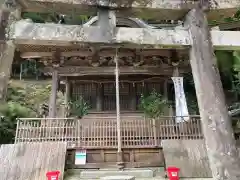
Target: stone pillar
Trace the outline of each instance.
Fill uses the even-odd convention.
[[[98,112],[103,111],[103,85],[99,84],[96,84],[97,88],[96,99],[96,109]]]
[[[224,94],[219,72],[217,65],[213,47],[211,40],[211,35],[209,29],[206,15],[201,7],[196,7],[190,11],[186,17],[185,25],[188,30],[192,40],[192,46],[190,50],[190,61],[197,97],[204,136],[211,169],[212,171],[213,179],[220,180],[240,180],[240,163],[235,141],[231,122],[226,105]]]
[[[0,88],[0,101],[5,101],[6,99],[8,84],[9,79],[11,74],[11,70],[14,57],[15,49],[15,47],[12,41],[8,39],[8,33],[10,33],[10,25],[21,18],[21,8],[15,4],[11,6],[6,6],[5,2],[4,0],[5,3],[1,4],[0,15],[0,31],[2,35],[0,37]]]
[[[52,86],[51,93],[49,101],[49,118],[55,118],[56,116],[57,107],[56,104],[57,95],[58,85],[58,71],[54,68],[53,67],[52,78]]]
[[[113,37],[114,32],[116,25],[116,17],[115,12],[104,8],[99,8],[98,13],[98,25],[100,28],[102,36],[106,37],[110,36]]]

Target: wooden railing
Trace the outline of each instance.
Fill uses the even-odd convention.
[[[44,119],[40,118],[26,118],[18,119],[15,143],[24,142],[62,141],[68,142],[68,148],[117,148],[117,133],[116,116],[108,116],[106,117],[87,117],[83,119],[63,118],[48,118]],[[121,118],[121,142],[123,148],[161,147],[161,139],[197,139],[202,138],[200,120],[198,116],[192,116],[188,122],[176,123],[174,117],[162,117],[158,119],[149,119],[139,116],[125,116]]]

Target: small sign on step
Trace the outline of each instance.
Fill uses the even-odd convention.
[[[86,150],[77,150],[75,154],[75,165],[85,165],[86,163]]]

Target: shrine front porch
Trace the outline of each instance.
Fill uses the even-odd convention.
[[[67,168],[74,168],[116,168],[120,166],[127,167],[155,167],[164,166],[164,161],[161,141],[165,139],[201,139],[203,138],[201,130],[200,120],[198,116],[192,116],[188,122],[180,123],[175,123],[175,118],[166,116],[155,119],[146,118],[142,113],[122,113],[121,117],[120,130],[121,138],[117,135],[119,130],[117,127],[116,114],[112,113],[91,113],[82,119],[66,118],[34,118],[18,119],[15,143],[44,142],[60,141],[67,142],[68,153],[67,156]],[[75,152],[81,149],[86,149],[88,154],[86,165],[74,165]],[[120,164],[118,157],[119,152],[117,150],[119,143],[121,143],[121,152],[122,160]]]

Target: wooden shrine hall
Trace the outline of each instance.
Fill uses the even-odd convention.
[[[187,59],[187,54],[182,51],[177,52],[169,50],[143,50],[140,52],[133,51],[126,49],[119,49],[118,55],[119,61],[119,70],[120,74],[119,79],[119,85],[120,107],[121,111],[136,111],[138,108],[138,104],[141,94],[151,93],[154,89],[158,92],[165,95],[167,99],[167,88],[175,67],[172,64],[172,58],[180,58],[182,60],[178,67],[181,73],[185,72],[189,72],[190,68]],[[79,56],[68,57],[64,57],[65,59],[63,63],[56,69],[62,81],[65,81],[66,102],[70,99],[75,100],[82,96],[91,106],[91,111],[116,111],[116,88],[114,50],[104,49],[99,49],[97,53],[92,55],[92,51],[89,50],[89,56],[85,55],[80,49]],[[46,66],[45,71],[51,73],[54,69]]]
[[[126,156],[125,163],[125,167],[139,167],[163,165],[163,156],[161,148],[161,139],[166,138],[179,138],[179,134],[174,133],[176,128],[175,121],[168,113],[173,111],[167,107],[163,119],[158,121],[146,118],[139,108],[139,101],[142,94],[148,94],[155,90],[167,99],[171,96],[169,87],[172,82],[171,78],[177,71],[178,76],[190,71],[188,50],[181,48],[176,49],[134,48],[125,47],[123,46],[118,48],[104,45],[94,45],[88,44],[82,45],[76,44],[59,44],[53,45],[34,43],[18,43],[16,38],[16,46],[22,58],[27,59],[34,58],[42,62],[45,66],[44,72],[52,75],[52,93],[50,98],[49,111],[49,118],[45,119],[46,128],[58,127],[56,132],[49,136],[44,131],[42,124],[43,119],[34,118],[20,119],[18,123],[16,142],[42,141],[62,140],[68,142],[68,149],[84,148],[88,149],[88,157],[93,157],[84,168],[100,167],[103,160],[99,160],[101,163],[96,166],[97,159],[102,156],[97,149],[104,149],[104,157],[107,165],[119,160],[116,152],[119,142],[117,132],[118,122],[117,118],[121,119],[121,132],[122,143],[121,148],[137,148],[130,150],[124,150],[122,156]],[[81,97],[89,103],[91,108],[89,114],[79,120],[63,117],[56,117],[56,100],[59,80],[64,81],[65,87],[65,102],[72,100],[76,100]],[[191,123],[188,124],[189,129],[182,124],[182,137],[198,139],[202,138],[199,117],[193,115]],[[145,28],[154,30],[155,28],[144,23],[141,20],[133,18],[118,18],[118,27],[125,27],[138,29]],[[95,16],[83,26],[88,28],[95,27],[98,22]],[[69,151],[70,166],[73,164],[74,151]],[[140,158],[133,161],[127,157],[130,153],[134,154]],[[32,129],[26,133],[26,126],[31,127],[36,125],[32,123],[36,123],[37,128]],[[32,24],[29,20],[22,20],[21,25],[25,23]],[[144,156],[150,153],[150,155],[146,164]],[[37,135],[41,130],[43,134],[41,136]],[[116,68],[116,58],[118,63]]]
[[[58,45],[17,44],[17,48],[20,52],[22,58],[27,59],[35,58],[46,66],[44,72],[51,75],[53,71],[59,75],[53,76],[65,82],[66,102],[70,100],[77,100],[80,96],[89,103],[91,107],[91,112],[116,112],[116,93],[115,64],[116,48],[86,45],[80,47],[76,44],[66,46]],[[168,84],[172,77],[174,69],[177,67],[180,74],[190,72],[188,52],[183,49],[176,50],[174,49],[132,49],[121,47],[117,51],[119,71],[119,87],[120,107],[121,111],[131,111],[133,112],[138,110],[138,104],[141,94],[149,93],[155,90],[163,95],[167,98]],[[133,18],[120,18],[117,18],[117,27],[141,28],[156,29],[155,27],[148,25],[139,19]],[[96,26],[98,23],[98,17],[96,16],[89,20],[84,26]],[[53,80],[53,87],[55,87],[58,80]]]
[[[169,112],[164,116],[155,119],[146,117],[138,109],[140,95],[155,90],[168,98],[169,94],[168,85],[172,76],[179,76],[192,70],[194,78],[198,80],[197,91],[207,93],[203,86],[206,81],[211,85],[209,77],[204,73],[205,69],[212,73],[213,48],[219,50],[239,50],[240,44],[240,32],[211,30],[210,33],[203,28],[207,26],[207,19],[220,19],[219,11],[225,15],[237,12],[238,1],[227,3],[220,1],[217,7],[213,6],[205,17],[198,8],[201,1],[180,1],[172,0],[165,2],[157,0],[140,3],[133,1],[125,4],[122,0],[117,3],[104,1],[26,0],[20,0],[22,11],[31,12],[49,12],[50,8],[55,11],[67,14],[71,11],[91,14],[98,12],[98,17],[81,26],[46,23],[34,23],[29,20],[20,20],[11,24],[9,31],[9,40],[19,52],[22,58],[26,59],[33,58],[45,63],[45,72],[52,74],[52,90],[49,105],[49,118],[27,118],[18,120],[15,143],[28,142],[62,141],[67,142],[69,163],[68,165],[74,167],[74,154],[76,149],[83,148],[88,150],[87,164],[80,167],[89,168],[101,168],[104,162],[109,168],[113,164],[125,167],[146,167],[153,166],[158,167],[164,165],[164,161],[161,143],[163,139],[203,139],[199,116],[190,116],[189,121],[180,123],[176,123],[174,116],[168,116]],[[65,102],[82,97],[91,104],[91,113],[81,119],[61,117],[56,117],[56,100],[59,80],[65,81]],[[139,19],[122,17],[143,17],[143,12],[153,18],[177,20],[181,19],[184,23],[172,28],[158,28],[148,25]],[[210,63],[200,67],[198,62]],[[197,21],[195,17],[204,17]],[[212,91],[217,89],[210,86]],[[208,40],[210,35],[212,42]],[[207,61],[202,59],[212,59]]]

